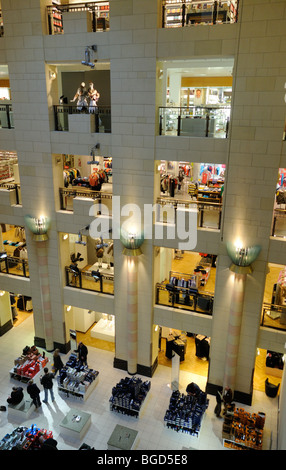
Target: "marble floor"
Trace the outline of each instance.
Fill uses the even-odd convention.
[[[106,450],[108,440],[116,424],[124,425],[138,431],[138,437],[136,449],[158,451],[162,450],[169,451],[186,449],[207,450],[227,450],[223,447],[222,436],[222,419],[218,419],[214,414],[215,400],[214,396],[209,395],[209,406],[205,413],[199,436],[195,437],[168,429],[164,424],[164,416],[167,409],[172,391],[170,387],[171,377],[171,368],[160,364],[151,380],[151,389],[138,419],[110,411],[109,403],[112,387],[128,374],[123,371],[113,368],[114,352],[89,347],[88,364],[92,368],[99,371],[99,380],[96,387],[85,402],[72,397],[67,398],[54,386],[56,400],[52,403],[44,404],[39,409],[34,411],[26,422],[20,422],[10,418],[7,411],[0,412],[0,439],[19,425],[29,426],[33,424],[53,432],[53,436],[58,441],[58,450],[77,450],[83,442],[98,450]],[[0,338],[0,405],[7,405],[6,400],[13,386],[20,383],[10,378],[9,372],[13,367],[14,359],[18,357],[26,345],[32,346],[34,336],[33,319],[31,315],[18,326],[13,328]],[[267,397],[264,392],[254,391],[253,403],[251,407],[237,404],[252,412],[264,412],[266,416],[264,435],[264,449],[276,450],[277,430],[278,398],[271,399]],[[91,424],[82,441],[72,438],[68,438],[63,435],[59,426],[63,418],[71,408],[91,413]],[[187,383],[194,381],[204,390],[207,378],[184,371],[180,371],[180,391],[184,393]],[[63,361],[67,360],[70,354],[62,355]],[[143,381],[148,378],[142,376]],[[47,356],[51,358],[49,352]]]

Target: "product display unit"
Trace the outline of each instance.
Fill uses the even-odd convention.
[[[138,417],[142,408],[142,406],[151,387],[151,381],[142,381],[142,379],[134,377],[130,378],[125,376],[112,390],[112,395],[110,398],[110,410],[125,414],[132,416]]]
[[[201,391],[198,396],[194,396],[186,395],[177,390],[172,393],[170,400],[168,411],[167,409],[164,419],[167,427],[178,432],[180,431],[198,437],[204,413],[208,406],[209,401],[206,394]]]
[[[58,390],[65,393],[67,397],[72,396],[85,400],[90,394],[96,386],[98,379],[99,372],[92,369],[87,366],[82,365],[75,354],[71,354],[65,366],[59,371],[59,375],[57,377]]]

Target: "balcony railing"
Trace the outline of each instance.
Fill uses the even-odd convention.
[[[10,129],[14,128],[13,112],[11,104],[0,104],[0,128],[6,128]]]
[[[177,220],[177,208],[183,207],[192,209],[196,209],[198,212],[198,216],[197,227],[200,228],[216,229],[219,230],[221,226],[222,203],[218,202],[199,202],[196,200],[184,201],[179,199],[175,199],[170,197],[161,197],[157,199],[157,203],[162,209],[162,217],[156,222],[172,223],[176,224]],[[164,214],[164,209],[171,209],[171,215],[170,212]]]
[[[72,210],[68,205],[69,198],[81,197],[95,200],[100,203],[105,200],[111,200],[113,195],[109,193],[105,193],[101,191],[96,191],[88,189],[84,189],[76,187],[71,188],[59,188],[60,198],[60,204],[61,210]]]
[[[239,0],[231,0],[231,3],[224,0],[221,1],[207,0],[202,1],[198,0],[162,0],[162,27],[167,28],[182,27],[190,25],[196,25],[232,23],[236,23],[238,20],[238,8]]]
[[[25,277],[29,277],[29,272],[28,261],[24,259],[19,258],[17,257],[7,256],[3,258],[0,258],[0,273],[2,273],[12,275]]]
[[[74,288],[87,290],[105,294],[114,295],[114,275],[111,271],[109,274],[96,271],[82,270],[75,266],[73,267],[70,266],[65,268],[66,276],[66,286],[72,287]]]
[[[279,330],[286,330],[286,307],[274,304],[267,303],[263,303],[262,313],[261,320],[261,326],[262,326]]]
[[[48,29],[49,35],[60,34],[64,33],[64,29],[63,18],[62,14],[66,12],[70,12],[70,13],[82,11],[90,12],[91,16],[92,32],[104,31],[109,30],[109,1],[98,0],[95,2],[91,2],[79,3],[56,5],[51,5],[47,7]]]
[[[231,106],[191,106],[187,107],[159,107],[159,135],[173,135],[180,136],[203,137],[224,138],[228,137],[230,114]]]
[[[195,292],[191,289],[183,287],[179,287],[168,284],[162,283],[156,283],[156,304],[195,312],[208,315],[212,315],[213,309],[213,305],[214,297],[211,293],[205,292]]]
[[[17,205],[22,204],[21,197],[20,184],[17,184],[12,182],[10,183],[0,183],[0,188],[10,190],[8,191],[15,190],[16,199],[16,203]]]
[[[111,106],[90,107],[95,111],[90,113],[81,111],[77,106],[71,105],[54,105],[55,131],[69,131],[69,122],[68,115],[81,115],[86,116],[87,114],[91,117],[95,116],[94,117],[94,129],[91,129],[91,132],[102,133],[111,133]]]

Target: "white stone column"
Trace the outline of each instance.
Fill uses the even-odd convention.
[[[45,342],[47,351],[52,351],[54,348],[53,337],[52,314],[49,279],[48,262],[47,245],[47,241],[38,241],[36,243],[39,278],[41,293],[42,310],[45,335]]]
[[[128,374],[136,374],[137,370],[138,328],[138,261],[137,257],[127,257],[127,329],[128,327],[127,336],[127,350],[128,354],[127,358],[128,368]]]
[[[243,310],[243,306],[246,280],[247,274],[241,274],[235,273],[234,275],[232,295],[229,319],[226,352],[225,372],[224,379],[224,387],[229,386],[234,392],[237,367],[237,363],[239,351],[240,337],[241,325]]]

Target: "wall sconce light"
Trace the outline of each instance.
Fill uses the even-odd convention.
[[[139,256],[142,254],[141,247],[144,241],[144,236],[142,233],[138,234],[134,232],[127,232],[123,230],[121,230],[120,238],[122,243],[124,247],[123,252],[124,255],[129,256]]]
[[[0,261],[1,261],[7,258],[7,256],[8,256],[6,252],[0,252]]]
[[[47,233],[49,229],[50,225],[50,220],[49,218],[45,216],[41,216],[37,218],[27,215],[24,218],[27,225],[30,230],[33,234],[33,239],[36,241],[44,241],[48,240],[48,236]]]
[[[50,70],[49,73],[49,78],[52,80],[56,79],[56,72]]]
[[[228,254],[232,262],[230,269],[233,272],[240,274],[247,274],[252,273],[253,269],[251,265],[256,259],[261,251],[261,246],[257,245],[249,247],[244,247],[236,245],[232,243],[228,243],[226,244]]]
[[[5,292],[6,291],[0,291],[0,295],[1,297],[4,296]]]
[[[68,234],[64,234],[62,238],[64,239],[62,240],[67,240],[69,236]]]
[[[90,45],[92,46],[87,46],[85,50],[85,60],[81,62],[83,65],[88,66],[92,68],[96,67],[95,66],[95,62],[98,60],[93,60],[93,62],[91,62],[91,54],[92,56],[93,52],[97,52],[97,45]]]
[[[71,309],[71,306],[67,306],[67,311],[68,313]]]

